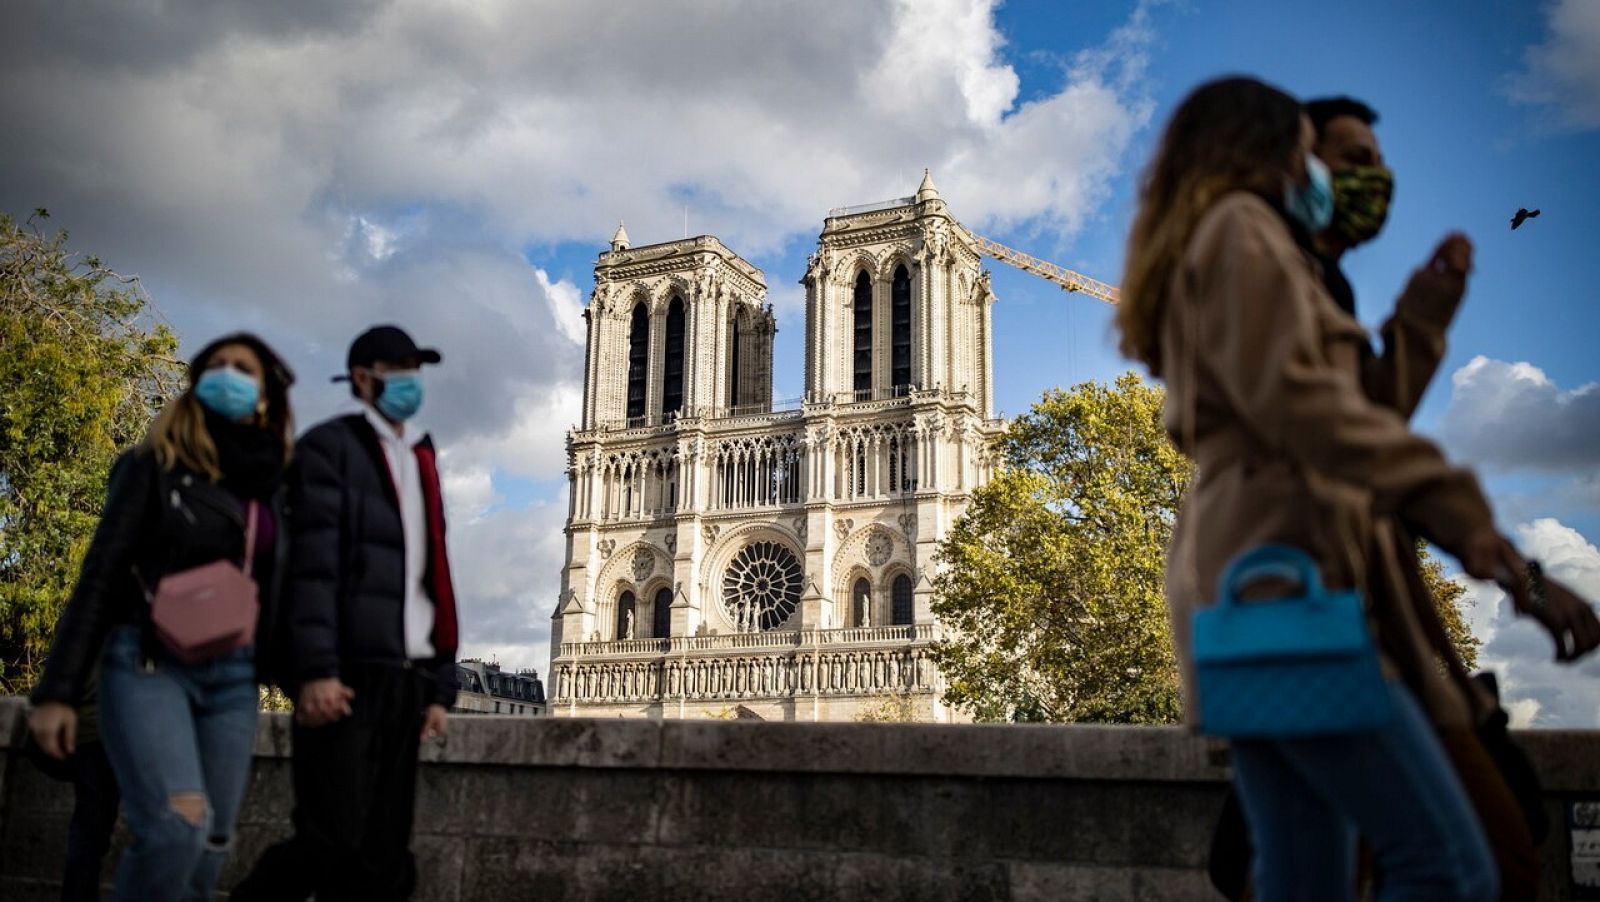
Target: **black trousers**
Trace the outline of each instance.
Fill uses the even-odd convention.
[[[314,891],[319,902],[406,900],[416,886],[416,869],[410,849],[420,735],[432,679],[418,670],[396,666],[360,664],[344,666],[341,677],[354,691],[351,715],[322,728],[294,725],[292,771],[296,801],[293,838],[268,849],[247,878],[230,895],[235,902],[304,900]]]
[[[97,740],[79,744],[71,759],[74,787],[74,805],[70,822],[61,897],[64,902],[98,902],[101,896],[100,880],[104,858],[109,849],[118,814],[120,797],[116,779],[101,743]]]

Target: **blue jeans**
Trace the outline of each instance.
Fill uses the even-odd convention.
[[[1255,897],[1266,902],[1285,900],[1352,900],[1356,833],[1372,847],[1378,874],[1379,900],[1496,900],[1499,874],[1478,819],[1421,707],[1402,685],[1391,684],[1397,714],[1388,726],[1373,732],[1285,741],[1234,741],[1235,782],[1245,807],[1255,849]]]
[[[232,834],[248,778],[259,704],[252,649],[241,649],[200,665],[185,665],[161,651],[146,669],[138,628],[118,625],[108,637],[102,663],[100,716],[103,741],[123,795],[123,812],[134,838],[116,868],[114,900],[210,900],[232,843]],[[197,822],[181,812],[177,801],[197,796],[203,805]]]

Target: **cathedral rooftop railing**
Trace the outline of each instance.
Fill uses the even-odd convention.
[[[915,204],[916,199],[915,195],[866,204],[833,208],[828,211],[827,218],[836,218],[874,212],[908,206]]]
[[[646,656],[669,655],[685,652],[732,651],[751,649],[790,649],[806,646],[870,645],[911,641],[930,641],[936,637],[934,623],[814,630],[775,630],[682,637],[561,643],[559,658],[605,656]]]

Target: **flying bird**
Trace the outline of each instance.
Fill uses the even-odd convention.
[[[1511,221],[1511,229],[1515,230],[1523,224],[1526,220],[1540,216],[1540,209],[1529,210],[1520,207]]]

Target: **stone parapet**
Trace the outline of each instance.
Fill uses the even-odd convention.
[[[487,716],[456,719],[446,742],[424,749],[414,848],[423,880],[416,898],[425,902],[468,900],[879,900],[1212,899],[1203,869],[1210,831],[1225,792],[1226,760],[1217,747],[1176,728],[786,723],[606,719],[536,720]],[[0,699],[0,899],[54,899],[62,861],[71,790],[40,775],[19,756],[24,707],[20,699]],[[1518,735],[1542,777],[1557,832],[1546,842],[1544,899],[1571,899],[1565,805],[1600,793],[1600,733],[1528,732]],[[292,800],[288,780],[289,722],[284,715],[267,715],[258,732],[255,769],[225,885],[231,885],[265,845],[286,835]]]

